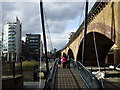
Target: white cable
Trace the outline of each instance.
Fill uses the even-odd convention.
[[[96,43],[95,34],[93,30],[93,37],[94,41],[95,51],[97,62],[99,71],[100,73],[100,67],[98,55],[97,47]],[[102,79],[101,80],[102,87],[104,87]]]
[[[39,73],[39,88],[41,88],[41,77]],[[38,0],[39,8],[39,14],[40,12],[40,0]],[[40,67],[41,65],[41,59],[40,61]],[[41,68],[39,67],[40,68],[40,72],[41,72]]]
[[[84,49],[84,39],[83,37],[83,41],[82,45],[83,43],[82,48],[82,63],[83,65],[83,61]]]
[[[83,37],[83,41],[82,45],[83,43],[82,48],[82,63],[83,65],[83,61],[84,49],[84,39]],[[82,20],[83,15],[83,11],[82,13],[80,20]],[[83,10],[84,11],[85,6],[85,2],[83,5]],[[84,34],[84,29],[83,32]]]
[[[45,10],[46,9],[43,9],[45,17],[45,23],[47,30],[46,28],[47,32],[48,43],[50,43],[50,47],[52,51],[53,49],[53,45],[52,44],[50,32],[47,20],[47,18]],[[42,7],[44,8],[44,6]]]
[[[81,13],[79,24],[83,23],[81,22],[84,17],[83,18],[83,14],[85,6],[85,2],[84,2],[82,7],[83,9],[82,8],[83,11]]]

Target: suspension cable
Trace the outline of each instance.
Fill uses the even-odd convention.
[[[46,25],[46,28],[48,29],[46,29],[48,33],[47,32],[48,37],[47,35],[48,41],[50,43],[50,47],[52,51],[53,49],[53,45],[51,40],[51,36],[48,24],[47,19],[46,13],[44,8],[45,21]]]
[[[81,24],[81,22],[83,18],[82,19],[83,15],[83,14],[85,6],[85,1],[82,5],[82,12],[80,14],[80,20],[79,24]]]
[[[99,72],[101,72],[100,67],[99,59],[97,47],[96,42],[95,36],[95,32],[93,30],[93,37],[94,41],[93,39],[94,43],[95,51],[97,61]],[[102,87],[104,87],[102,79],[99,81],[101,81]]]
[[[42,77],[40,75],[39,84],[40,89],[41,87],[41,81]],[[38,10],[40,14],[40,3],[38,3],[39,10]],[[40,62],[39,63],[41,67],[41,60],[42,62],[41,57],[40,55],[40,61],[39,59]],[[41,69],[40,67],[40,71],[41,73]],[[39,0],[39,1],[40,1],[41,0]],[[40,18],[40,15],[39,16]]]
[[[84,64],[85,55],[86,47],[86,40],[87,28],[87,23],[88,11],[88,0],[86,0],[85,15],[84,26],[84,35],[83,42],[82,55],[82,64]]]
[[[83,44],[82,47],[82,59],[83,61],[83,57],[84,49],[84,42],[81,44]],[[85,6],[85,2],[83,5],[83,9],[82,14],[80,20],[82,20],[84,10]],[[83,32],[84,34],[84,29]],[[84,41],[84,38],[83,39]]]

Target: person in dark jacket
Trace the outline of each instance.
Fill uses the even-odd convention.
[[[61,65],[61,59],[59,57],[58,62],[58,66],[60,69]]]

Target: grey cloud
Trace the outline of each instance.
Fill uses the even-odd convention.
[[[74,2],[70,3],[65,3],[59,2],[61,3],[45,3],[44,7],[46,16],[47,16],[47,19],[50,30],[52,33],[63,33],[66,28],[70,23],[71,25],[71,20],[72,22],[75,18],[80,17],[80,13],[81,13],[83,8],[81,7],[83,7],[83,3],[72,3]]]
[[[65,29],[67,25],[68,21],[50,21],[48,22],[49,28],[51,33],[63,33],[63,32]]]
[[[14,11],[15,12],[16,11],[15,2],[14,4],[12,3],[5,2],[7,3],[3,2],[2,5],[2,22],[5,23],[5,22],[10,20],[10,21],[14,18],[11,18]],[[10,16],[11,16],[11,17],[10,18]]]
[[[26,21],[26,24],[25,23],[22,24],[23,25],[23,36],[25,36],[26,33],[40,33],[41,32],[40,23],[39,21],[40,21],[40,18],[36,16],[36,17],[33,18],[30,18],[30,20],[28,22]],[[26,25],[26,26],[25,26]]]
[[[75,2],[69,3],[63,3],[59,2],[61,3],[45,3],[44,7],[45,7],[46,14],[48,18],[48,19],[53,20],[59,20],[57,21],[61,20],[65,20],[74,19],[79,15],[80,15],[80,11],[81,12],[83,8],[82,9],[83,4],[78,2],[79,3],[73,3]]]
[[[10,21],[15,21],[15,16],[19,16],[18,17],[22,23],[22,27],[23,33],[22,31],[22,36],[25,36],[26,33],[36,33],[40,32],[40,25],[39,12],[39,8],[37,3],[3,3],[3,23]]]
[[[77,2],[78,3],[73,3],[74,2],[70,3],[46,3],[45,2],[44,7],[46,14],[48,24],[51,35],[53,35],[53,33],[58,33],[56,37],[52,38],[53,42],[53,46],[57,48],[60,48],[66,44],[67,38],[64,38],[60,37],[65,31],[68,25],[70,25],[72,21],[77,18],[81,16],[80,15],[82,11],[83,3]],[[10,3],[3,3],[3,14],[2,12],[3,18],[3,23],[10,21],[15,21],[15,17],[18,16],[18,17],[22,23],[22,36],[24,37],[26,33],[41,33],[41,25],[39,9],[39,4],[34,2],[34,3],[16,3],[12,3],[8,2]],[[57,40],[57,38],[61,38],[62,39]]]
[[[0,28],[1,30],[2,18],[2,3],[0,1]]]

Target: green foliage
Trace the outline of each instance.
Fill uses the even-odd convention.
[[[24,61],[22,62],[22,66],[35,66],[39,64],[39,63],[33,60],[31,61]]]
[[[10,68],[9,64],[4,64],[3,66],[2,64],[2,69],[3,71],[7,71],[11,69]]]

